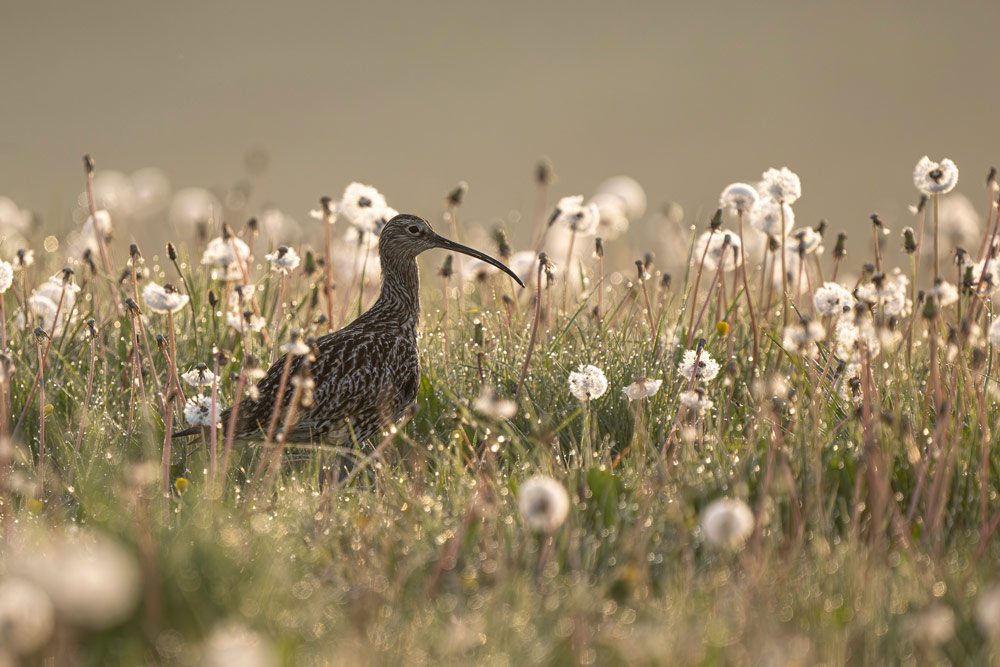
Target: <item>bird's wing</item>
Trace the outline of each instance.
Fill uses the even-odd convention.
[[[396,361],[401,353],[397,336],[367,332],[363,333],[354,332],[350,337],[337,338],[335,334],[319,341],[319,355],[312,368],[315,385],[313,403],[301,416],[288,435],[289,440],[308,440],[317,436],[329,442],[349,445],[353,439],[365,440],[382,426],[394,420],[398,412],[399,381]]]

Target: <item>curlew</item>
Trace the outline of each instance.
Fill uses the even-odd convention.
[[[284,442],[322,442],[345,446],[366,440],[399,420],[408,406],[416,400],[420,377],[417,338],[419,319],[419,280],[416,256],[427,250],[441,248],[475,257],[504,271],[523,287],[523,283],[511,269],[488,255],[438,235],[427,221],[415,215],[402,214],[394,217],[384,227],[379,238],[379,255],[382,271],[382,284],[379,298],[372,307],[344,328],[316,339],[312,359],[307,355],[293,356],[287,377],[295,377],[308,370],[314,383],[312,404],[298,410],[293,424],[280,430]],[[255,400],[247,399],[240,404],[233,436],[237,439],[248,439],[267,432],[281,385],[285,385],[279,413],[284,419],[294,392],[291,382],[282,383],[286,362],[286,355],[276,360],[258,384],[259,394]],[[202,429],[195,427],[176,433],[177,437],[199,433]],[[228,427],[231,409],[222,412],[221,423]]]

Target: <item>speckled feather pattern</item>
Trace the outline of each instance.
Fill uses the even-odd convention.
[[[366,440],[401,418],[406,408],[416,399],[420,375],[416,336],[419,313],[419,277],[415,258],[420,252],[434,246],[431,240],[434,235],[429,223],[416,216],[400,215],[384,228],[378,249],[383,272],[381,296],[371,308],[346,327],[317,339],[318,354],[310,369],[315,384],[313,405],[299,413],[295,425],[284,435],[287,442],[320,441],[336,445],[349,445]],[[283,355],[271,367],[258,386],[258,400],[245,399],[240,408],[234,436],[240,439],[262,437],[270,420],[286,359]],[[289,382],[282,398],[281,416],[286,416],[294,388]],[[289,377],[294,377],[305,358],[293,358]],[[419,225],[420,233],[415,236],[405,230],[413,224]],[[228,410],[222,414],[222,424],[228,424]]]

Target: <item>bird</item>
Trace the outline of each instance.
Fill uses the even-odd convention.
[[[315,339],[312,355],[288,352],[275,361],[258,384],[256,398],[247,398],[240,403],[233,433],[233,439],[247,440],[267,433],[276,402],[280,401],[280,415],[284,418],[296,389],[289,379],[308,373],[313,381],[312,404],[298,408],[294,423],[279,430],[283,443],[318,442],[341,446],[364,442],[382,430],[399,421],[417,396],[420,378],[417,334],[419,323],[419,277],[416,257],[425,251],[438,248],[469,255],[501,269],[522,287],[523,283],[514,271],[495,258],[437,234],[426,219],[413,214],[398,214],[388,221],[381,231],[378,246],[382,275],[381,293],[371,308],[343,328]],[[201,427],[194,427],[173,434],[180,437],[201,433]],[[221,413],[221,424],[228,429],[232,407]],[[287,376],[285,369],[288,354],[293,354]],[[284,375],[284,393],[279,398]]]

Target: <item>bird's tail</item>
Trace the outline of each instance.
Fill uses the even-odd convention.
[[[202,434],[201,433],[203,429],[199,426],[195,426],[176,432],[172,433],[172,438],[188,437],[189,436]]]

